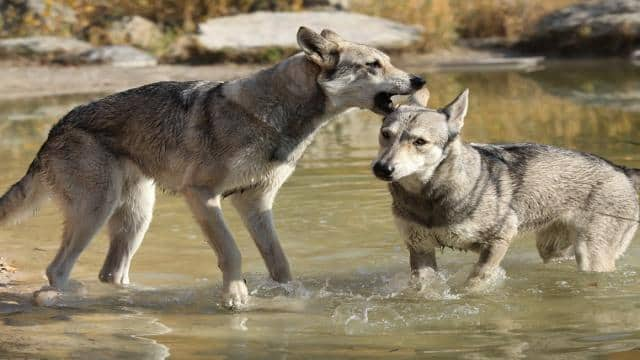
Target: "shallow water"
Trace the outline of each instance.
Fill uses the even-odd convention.
[[[58,247],[61,218],[51,204],[37,216],[19,225],[0,228],[0,251],[17,269],[12,282],[0,288],[0,358],[38,357],[113,358],[161,358],[169,354],[176,358],[437,358],[541,358],[582,359],[586,357],[640,358],[640,315],[640,243],[638,235],[614,272],[607,274],[578,274],[573,261],[542,265],[530,235],[517,239],[487,290],[477,294],[464,294],[461,285],[477,256],[448,249],[438,255],[442,271],[423,284],[421,291],[408,286],[408,256],[392,223],[385,185],[370,174],[369,164],[375,155],[379,118],[367,112],[350,112],[323,129],[278,197],[275,208],[277,228],[297,280],[283,287],[270,281],[256,249],[231,209],[227,216],[243,254],[243,266],[253,299],[247,310],[233,313],[218,306],[221,279],[214,257],[180,197],[160,193],[153,223],[131,267],[132,286],[118,289],[98,282],[97,275],[108,246],[104,233],[93,241],[73,270],[74,290],[64,296],[61,306],[54,308],[31,307],[29,294],[44,283],[43,271]],[[543,142],[596,153],[618,163],[640,168],[640,69],[623,63],[591,63],[553,64],[534,72],[467,72],[426,74],[434,106],[443,105],[464,87],[471,88],[471,108],[463,133],[467,140],[478,142]],[[0,103],[0,187],[6,188],[23,174],[53,122],[74,106],[97,96],[73,96]]]

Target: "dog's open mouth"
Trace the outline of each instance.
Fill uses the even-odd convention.
[[[394,107],[391,97],[397,94],[395,94],[384,92],[379,92],[374,98],[374,103],[376,112],[379,112],[383,114],[388,114],[394,111]]]

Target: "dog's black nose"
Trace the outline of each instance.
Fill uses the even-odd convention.
[[[422,78],[418,76],[414,75],[412,75],[410,79],[410,81],[412,88],[417,90],[422,88],[426,83],[426,81]]]
[[[394,167],[387,165],[389,164],[384,164],[380,162],[376,162],[374,165],[373,170],[374,174],[378,177],[385,180],[389,180],[394,170]]]

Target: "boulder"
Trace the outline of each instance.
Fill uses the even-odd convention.
[[[277,48],[292,49],[297,48],[296,35],[298,28],[303,25],[318,31],[324,28],[332,29],[346,39],[352,41],[386,49],[397,49],[410,46],[418,41],[421,36],[421,29],[384,19],[355,13],[330,11],[318,12],[304,11],[300,12],[258,12],[233,16],[213,18],[199,24],[199,33],[197,39],[200,46],[209,51],[219,51],[223,49],[246,50],[261,48]]]
[[[157,61],[155,57],[148,53],[139,49],[125,45],[114,45],[112,46],[103,46],[92,49],[80,55],[79,62],[94,64],[108,64],[116,66],[129,67],[140,67],[153,66],[157,65]]]
[[[92,49],[92,45],[84,41],[71,38],[50,36],[34,36],[27,37],[0,39],[0,57],[9,58],[26,58],[36,60],[55,60],[61,58],[67,58],[76,56]]]
[[[523,49],[537,51],[548,51],[560,53],[564,55],[582,54],[615,55],[628,55],[640,42],[640,0],[599,0],[575,4],[544,16],[539,22],[532,33],[527,35],[517,46]]]
[[[303,7],[306,8],[327,9],[344,10],[348,10],[350,6],[350,0],[303,0]]]
[[[125,17],[118,21],[112,23],[107,32],[107,36],[112,44],[127,44],[147,49],[151,49],[158,45],[162,38],[162,32],[156,24],[145,18],[138,16],[131,17]]]

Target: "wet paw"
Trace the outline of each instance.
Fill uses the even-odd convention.
[[[61,292],[57,289],[53,287],[45,286],[39,290],[34,292],[33,296],[33,300],[34,304],[38,306],[49,307],[55,306],[59,304],[61,299]]]
[[[498,268],[493,271],[489,273],[484,272],[480,274],[473,276],[473,275],[468,278],[465,284],[466,292],[471,293],[475,293],[491,291],[502,284],[506,278],[506,273],[502,268]]]
[[[411,277],[409,281],[409,286],[414,288],[419,291],[421,291],[430,286],[434,282],[438,280],[438,273],[434,269],[430,268],[424,268],[422,269],[416,270],[412,272]]]
[[[229,309],[236,310],[240,309],[246,306],[248,302],[249,298],[248,290],[246,284],[244,280],[235,280],[230,282],[225,288],[223,296],[223,302],[225,307]]]

